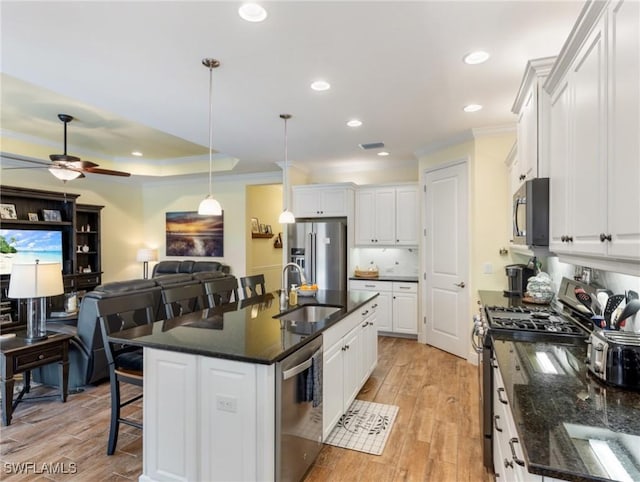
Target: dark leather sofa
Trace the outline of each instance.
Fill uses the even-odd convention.
[[[107,283],[84,295],[80,304],[77,323],[51,322],[47,323],[47,330],[68,333],[74,335],[70,342],[69,359],[69,388],[72,389],[99,382],[108,378],[108,370],[101,332],[97,318],[97,302],[102,299],[120,296],[134,292],[151,291],[154,295],[154,311],[156,320],[163,320],[165,312],[162,303],[162,290],[167,287],[197,283],[204,283],[208,279],[231,275],[227,266],[216,262],[172,261],[162,261],[154,267],[152,279],[139,279]],[[34,381],[58,387],[59,381],[57,364],[51,364],[31,371]]]

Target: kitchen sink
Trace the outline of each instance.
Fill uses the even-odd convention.
[[[287,321],[304,322],[318,322],[328,317],[334,313],[341,310],[341,307],[316,305],[305,305],[278,317],[279,319]]]

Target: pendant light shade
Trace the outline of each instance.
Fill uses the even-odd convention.
[[[279,223],[284,224],[290,224],[295,223],[295,216],[289,209],[289,192],[290,190],[288,182],[288,162],[287,129],[287,122],[292,116],[289,114],[281,114],[280,116],[284,121],[284,154],[283,177],[283,198],[284,202],[283,211],[279,217]]]
[[[200,215],[222,215],[222,209],[220,203],[213,198],[212,192],[213,148],[212,144],[213,140],[213,111],[212,88],[212,73],[214,68],[216,68],[220,65],[220,61],[210,58],[206,58],[202,60],[202,64],[209,69],[209,139],[209,161],[208,196],[199,204],[198,213]]]

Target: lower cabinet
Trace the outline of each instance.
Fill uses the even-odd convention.
[[[375,305],[377,297],[360,309],[329,329],[324,334],[323,373],[323,441],[327,438],[333,428],[349,407],[375,367],[377,360],[377,331],[375,323],[376,310]]]
[[[493,438],[494,470],[496,477],[496,481],[531,482],[543,482],[543,477],[528,472],[523,452],[513,418],[503,381],[497,365],[494,361],[493,424]],[[545,477],[544,480],[554,480]]]
[[[350,291],[378,292],[379,296],[375,300],[378,306],[376,310],[376,325],[378,331],[386,333],[398,333],[412,335],[417,334],[417,328],[418,306],[417,299],[418,283],[369,280],[350,280],[349,287]]]
[[[275,394],[274,367],[155,349],[144,348],[145,378],[144,383],[143,464],[143,472],[139,481],[172,480],[273,480],[275,471],[274,432]]]

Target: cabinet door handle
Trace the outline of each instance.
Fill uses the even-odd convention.
[[[462,282],[458,283],[454,283],[454,285],[458,287],[463,288],[466,286],[463,280]]]
[[[508,405],[508,401],[501,396],[505,391],[505,389],[501,387],[497,389],[498,400],[502,403],[506,405]]]
[[[515,437],[514,437],[509,440],[509,445],[511,450],[512,456],[513,461],[517,464],[523,467],[525,466],[525,462],[523,460],[519,459],[515,452],[514,444],[519,443],[519,440]]]
[[[496,431],[500,432],[504,431],[498,425],[498,421],[500,417],[499,415],[494,415],[494,426],[496,430]]]
[[[603,242],[608,241],[612,241],[612,235],[610,234],[601,233],[600,236],[600,241]]]

